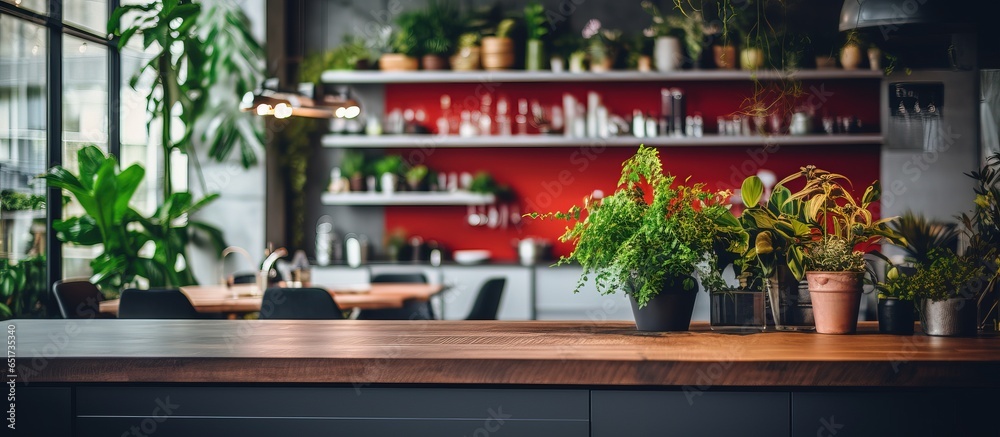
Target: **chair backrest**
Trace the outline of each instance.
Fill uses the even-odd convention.
[[[151,290],[126,289],[121,294],[118,315],[119,319],[197,319],[199,315],[186,295],[177,289]]]
[[[506,278],[491,278],[483,285],[478,294],[471,310],[466,320],[496,320],[503,292],[505,287]]]
[[[68,279],[57,281],[53,286],[53,293],[63,319],[76,319],[97,318],[100,314],[99,303],[105,299],[97,286],[84,279]]]
[[[316,288],[268,288],[264,294],[260,314],[260,319],[269,320],[319,320],[344,319],[343,314],[328,290]]]
[[[423,273],[417,272],[412,273],[387,273],[375,275],[372,276],[370,282],[373,283],[419,283],[424,284],[428,283],[427,277]]]
[[[242,272],[233,275],[233,284],[256,284],[257,278],[256,274],[251,272]]]

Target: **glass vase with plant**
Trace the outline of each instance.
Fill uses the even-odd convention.
[[[657,149],[641,146],[636,154],[624,163],[617,190],[610,196],[600,199],[588,198],[582,206],[574,206],[565,212],[528,214],[531,218],[568,220],[570,225],[559,241],[572,243],[574,248],[570,255],[560,258],[559,265],[577,261],[585,270],[577,285],[576,292],[592,277],[599,293],[610,294],[622,290],[626,292],[632,303],[638,329],[645,331],[671,331],[688,329],[698,286],[693,275],[700,271],[707,277],[718,277],[712,270],[717,265],[714,245],[720,233],[737,233],[742,231],[727,206],[728,191],[709,191],[702,183],[688,184],[664,173]]]
[[[524,9],[524,19],[527,35],[525,62],[525,70],[534,71],[542,70],[546,59],[545,54],[543,37],[548,33],[548,22],[545,16],[545,9],[543,5],[536,1],[532,1]]]
[[[873,246],[884,240],[896,243],[900,238],[888,225],[894,218],[875,219],[870,209],[880,199],[880,184],[876,181],[867,187],[860,199],[856,199],[847,189],[852,184],[845,176],[829,172],[811,165],[779,182],[782,186],[800,178],[805,180],[804,187],[791,196],[804,202],[805,212],[811,223],[811,237],[792,247],[792,255],[788,261],[797,277],[805,269],[815,318],[817,332],[833,334],[853,333],[856,328],[863,282],[866,272],[873,281],[876,276],[864,260],[866,252],[885,259]]]

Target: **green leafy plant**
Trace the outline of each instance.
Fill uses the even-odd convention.
[[[403,13],[398,16],[396,22],[396,32],[393,49],[398,53],[403,53],[409,56],[434,55],[447,55],[453,51],[459,37],[465,29],[459,18],[458,10],[449,2],[443,1],[431,1],[426,10],[416,10]]]
[[[44,195],[39,195],[27,194],[5,189],[0,192],[0,210],[5,211],[37,210],[44,209],[46,200]]]
[[[901,237],[887,225],[895,218],[874,219],[869,207],[879,201],[881,192],[878,181],[873,182],[859,199],[855,199],[844,185],[851,186],[850,180],[843,176],[820,169],[809,165],[778,183],[782,186],[799,178],[805,179],[805,185],[800,191],[792,194],[791,198],[804,201],[804,211],[810,222],[812,238],[799,242],[805,249],[806,266],[811,268],[820,266],[831,267],[838,264],[826,264],[832,261],[828,254],[840,255],[839,245],[843,244],[852,249],[861,247],[862,251],[882,256],[877,250],[866,250],[884,239],[891,243],[902,241]],[[789,265],[800,263],[797,256],[789,259]],[[795,274],[801,272],[800,266],[796,265],[792,270]],[[848,262],[843,266],[855,266]]]
[[[748,244],[737,264],[740,270],[759,270],[764,277],[773,277],[781,265],[787,265],[798,279],[804,275],[804,254],[799,243],[812,238],[812,220],[805,212],[805,204],[801,199],[793,198],[790,190],[780,185],[774,187],[768,200],[763,202],[764,185],[760,178],[755,175],[745,179],[741,187],[741,196],[746,207],[739,219],[741,225],[752,244]]]
[[[918,264],[929,264],[931,251],[941,248],[956,248],[960,233],[953,225],[933,223],[925,217],[908,211],[889,223],[889,227],[901,237],[901,248],[905,251],[908,261]]]
[[[920,278],[912,274],[906,275],[902,274],[896,266],[891,266],[887,271],[885,280],[876,284],[879,299],[895,298],[901,300],[913,301],[916,296],[916,290],[919,285],[917,282]]]
[[[60,241],[82,246],[102,245],[102,253],[90,262],[93,271],[92,282],[100,286],[107,293],[116,293],[124,287],[137,285],[136,277],[147,279],[149,287],[173,287],[197,284],[189,269],[185,250],[193,232],[198,231],[206,233],[221,253],[222,247],[221,232],[211,226],[191,219],[190,215],[214,200],[218,195],[209,196],[195,203],[189,193],[175,193],[169,196],[151,217],[144,217],[130,206],[131,200],[146,171],[136,163],[121,171],[116,159],[92,145],[78,150],[78,175],[61,166],[52,167],[43,177],[50,187],[67,190],[85,211],[83,215],[57,221],[52,225]],[[151,242],[155,248],[151,256],[142,256],[142,247]]]
[[[44,256],[34,256],[16,262],[6,259],[0,259],[0,319],[21,318],[38,318],[45,317],[45,300],[47,296],[46,260]]]
[[[854,250],[854,247],[845,240],[832,236],[828,236],[810,246],[810,250],[807,254],[808,258],[807,269],[814,271],[833,272],[864,272],[866,266],[864,258],[864,252]]]
[[[524,18],[527,35],[528,40],[541,40],[548,32],[547,21],[545,17],[545,9],[543,5],[537,1],[533,1],[524,8]]]
[[[500,21],[496,26],[495,31],[493,35],[498,38],[509,38],[511,33],[516,24],[515,19],[507,18]]]
[[[971,259],[978,260],[984,268],[989,280],[984,293],[980,296],[978,304],[982,318],[980,322],[981,328],[997,310],[1000,305],[1000,154],[994,154],[988,158],[982,169],[966,174],[975,181],[975,198],[973,212],[960,215],[967,246],[965,255]]]
[[[610,196],[600,200],[588,199],[583,206],[574,206],[566,212],[527,214],[532,218],[568,220],[571,224],[559,240],[573,243],[575,247],[570,255],[560,259],[560,264],[576,261],[585,269],[576,291],[593,275],[598,289],[603,294],[613,293],[623,288],[643,307],[664,289],[692,289],[697,286],[692,276],[699,268],[709,272],[716,264],[714,246],[720,233],[741,232],[739,225],[725,204],[730,193],[708,191],[703,184],[675,184],[675,176],[664,174],[657,149],[640,146],[635,156],[625,161],[617,190]],[[653,200],[647,202],[648,193]]]
[[[978,260],[965,256],[960,256],[949,250],[937,250],[932,253],[930,264],[917,266],[916,272],[903,281],[908,281],[914,295],[919,298],[940,301],[955,297],[969,297],[978,296],[982,291],[985,283],[986,271]]]
[[[644,0],[641,4],[642,9],[651,16],[652,22],[650,26],[645,30],[645,34],[650,37],[679,37],[683,36],[683,31],[672,26],[667,15],[663,14],[659,8],[652,1]]]
[[[344,176],[349,178],[354,177],[361,176],[364,174],[366,165],[365,160],[365,156],[361,152],[349,151],[345,153],[341,163],[341,169]]]
[[[423,165],[417,165],[411,167],[406,171],[405,176],[407,182],[410,186],[415,187],[419,185],[427,176],[429,171],[427,167]]]
[[[468,32],[460,35],[458,42],[458,48],[468,48],[477,47],[480,42],[480,34],[472,32]]]
[[[154,114],[150,119],[148,128],[152,134],[152,123],[159,120],[163,155],[168,158],[175,149],[187,154],[197,167],[197,156],[192,146],[194,137],[199,137],[208,147],[208,155],[219,161],[227,159],[238,146],[240,160],[245,168],[257,164],[257,150],[262,149],[263,135],[260,122],[241,112],[236,104],[221,104],[217,102],[239,102],[244,94],[255,89],[262,79],[263,51],[250,33],[248,20],[237,5],[227,2],[215,2],[208,6],[188,0],[154,0],[146,3],[120,6],[112,14],[108,23],[108,33],[119,37],[119,48],[124,48],[136,35],[141,35],[143,48],[154,51],[153,57],[129,82],[134,89],[145,74],[153,77],[152,89],[147,96],[147,110]],[[163,184],[163,200],[174,193],[170,178],[165,177]],[[174,117],[179,118],[184,133],[181,138],[174,138]],[[164,174],[171,175],[171,159],[164,159]],[[202,186],[207,185],[199,170]]]
[[[374,162],[374,170],[376,175],[388,174],[401,175],[404,169],[404,163],[402,159],[399,155],[388,155]]]

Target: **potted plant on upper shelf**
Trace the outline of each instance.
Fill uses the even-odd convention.
[[[379,179],[379,184],[383,193],[387,195],[392,195],[395,191],[398,184],[398,178],[402,173],[404,166],[402,158],[398,155],[388,155],[375,162],[374,166],[375,172]]]
[[[481,42],[482,46],[482,63],[484,68],[488,70],[500,70],[512,68],[515,60],[514,55],[513,41],[510,37],[510,33],[516,23],[513,19],[508,18],[500,21],[495,27],[491,35],[484,35]]]
[[[863,279],[867,272],[873,281],[876,277],[865,261],[865,251],[855,250],[857,246],[867,250],[884,239],[895,243],[901,239],[887,225],[893,218],[874,219],[869,207],[880,199],[880,187],[877,181],[866,189],[860,200],[856,200],[841,182],[851,185],[847,177],[819,169],[811,165],[779,182],[781,186],[800,178],[805,179],[805,186],[791,197],[804,201],[806,216],[810,218],[812,238],[801,241],[795,248],[796,255],[789,258],[788,262],[798,278],[804,268],[812,303],[817,332],[827,334],[845,334],[855,332],[863,286]],[[870,250],[871,254],[885,258],[876,250]]]
[[[349,179],[350,190],[356,192],[361,192],[365,191],[365,182],[364,178],[365,164],[365,156],[360,152],[346,151],[342,160],[341,165],[342,175]]]
[[[452,53],[455,43],[458,39],[463,29],[458,20],[458,11],[447,1],[431,1],[426,10],[415,13],[416,22],[406,23],[410,28],[410,32],[418,43],[418,49],[424,70],[443,70],[448,68],[448,56]]]
[[[605,72],[613,69],[618,53],[618,47],[622,34],[620,30],[605,29],[599,20],[590,19],[582,31],[582,35],[586,42],[586,50],[589,60],[590,66],[590,70],[594,72]]]
[[[863,40],[860,34],[857,30],[849,30],[846,35],[846,40],[840,52],[840,62],[843,69],[848,70],[857,70],[862,61],[862,48],[864,44]]]
[[[479,70],[481,67],[481,51],[479,45],[479,34],[471,32],[460,35],[458,42],[458,49],[451,58],[451,65],[454,71],[466,71]]]
[[[393,53],[383,53],[379,59],[379,69],[385,71],[413,71],[418,69],[419,61],[417,57],[420,53],[420,42],[414,33],[414,28],[421,25],[424,18],[424,13],[420,11],[411,11],[400,14],[396,20],[396,27],[393,31],[390,44]]]
[[[642,8],[652,17],[652,24],[643,32],[648,36],[654,38],[653,61],[657,71],[665,72],[679,69],[683,61],[683,53],[678,35],[679,31],[670,26],[666,16],[662,14],[658,7],[650,1],[644,0],[641,4]]]
[[[572,223],[559,240],[573,243],[575,247],[570,255],[560,258],[559,265],[576,261],[585,269],[575,291],[580,289],[588,278],[594,278],[598,291],[607,295],[624,289],[631,302],[637,327],[641,331],[683,331],[688,330],[698,286],[693,276],[699,270],[711,275],[707,266],[713,264],[714,246],[719,233],[742,232],[726,204],[730,193],[709,191],[701,184],[676,183],[674,176],[664,174],[657,149],[640,146],[635,156],[625,161],[617,191],[604,199],[589,198],[582,207],[574,206],[565,212],[547,213],[530,212],[529,217],[567,220]]]
[[[427,176],[429,171],[427,167],[423,165],[417,165],[409,168],[404,175],[408,186],[411,191],[420,191],[422,184]]]
[[[541,39],[548,33],[547,22],[545,15],[545,9],[543,5],[537,1],[533,1],[526,6],[524,10],[524,18],[527,34],[527,38],[525,60],[525,70],[534,71],[542,70],[545,60],[544,41]]]
[[[748,245],[740,260],[742,269],[760,273],[766,280],[765,284],[775,329],[781,330],[814,330],[813,313],[809,293],[800,286],[801,268],[793,272],[791,267],[798,267],[801,263],[789,263],[789,259],[800,259],[802,255],[798,243],[811,237],[811,219],[806,215],[804,202],[792,197],[790,190],[780,185],[774,187],[768,199],[764,200],[765,186],[760,177],[753,175],[743,181],[740,192],[745,208],[739,220],[748,237]]]

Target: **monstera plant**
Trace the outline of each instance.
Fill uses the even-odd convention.
[[[43,177],[51,187],[67,190],[83,209],[84,214],[55,222],[52,227],[61,241],[81,246],[102,246],[102,253],[90,262],[94,273],[90,280],[112,295],[123,288],[137,285],[137,278],[143,278],[149,287],[174,287],[197,284],[196,280],[188,268],[186,249],[193,237],[204,236],[220,250],[224,246],[221,231],[209,225],[189,219],[191,215],[215,199],[218,195],[210,195],[195,203],[189,193],[174,193],[148,218],[131,208],[131,200],[145,174],[144,168],[135,163],[122,171],[113,155],[109,156],[93,145],[79,150],[77,175],[62,166],[54,166]]]

